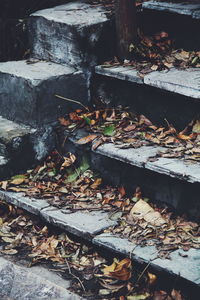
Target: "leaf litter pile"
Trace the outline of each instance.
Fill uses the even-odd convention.
[[[83,156],[79,163],[76,163],[76,156],[70,153],[66,156],[61,156],[58,152],[54,152],[46,159],[43,164],[29,171],[25,174],[17,175],[8,180],[0,182],[1,189],[9,191],[22,192],[27,196],[40,199],[45,199],[49,204],[59,208],[65,213],[72,213],[78,211],[85,211],[102,210],[108,212],[110,220],[119,222],[117,226],[109,228],[108,231],[126,238],[140,246],[153,245],[157,247],[159,257],[169,258],[170,252],[176,249],[181,248],[186,251],[192,248],[200,248],[200,227],[196,223],[188,221],[185,217],[177,216],[164,205],[158,206],[148,201],[150,200],[142,196],[139,186],[132,195],[128,194],[123,186],[117,187],[107,186],[100,177],[95,174],[90,168],[87,159]]]
[[[29,267],[37,263],[45,263],[53,270],[60,273],[63,277],[72,281],[72,290],[79,293],[88,299],[117,299],[121,300],[154,299],[160,300],[164,299],[171,300],[183,300],[185,299],[179,291],[171,287],[165,290],[160,289],[158,276],[149,272],[147,267],[142,270],[135,266],[129,258],[119,259],[110,257],[109,260],[99,254],[89,245],[75,241],[64,233],[57,232],[43,223],[36,217],[34,217],[20,209],[19,209],[0,200],[0,251],[1,255],[10,255],[15,260],[25,259]]]
[[[153,71],[160,71],[164,70],[167,71],[173,68],[185,69],[188,68],[200,68],[200,51],[186,51],[183,49],[175,49],[173,45],[174,45],[174,41],[170,38],[168,33],[163,31],[154,34],[150,36],[146,36],[138,29],[137,42],[129,46],[130,60],[124,60],[123,65],[126,66],[130,66],[138,71],[140,77],[144,77],[144,75],[149,73]],[[121,65],[122,63],[116,57],[112,60],[104,63],[103,67],[107,68]]]
[[[154,145],[163,147],[157,155],[158,157],[173,158],[179,158],[193,162],[200,162],[200,120],[193,120],[186,128],[181,131],[176,130],[166,119],[166,126],[162,126],[160,127],[155,125],[143,115],[138,115],[121,108],[117,108],[113,109],[105,109],[86,112],[79,110],[71,113],[64,118],[60,118],[60,122],[64,129],[67,129],[70,133],[80,128],[82,128],[91,133],[77,141],[77,144],[85,144],[93,142],[92,149],[94,150],[104,143],[114,143],[116,147],[125,149],[128,148],[138,148],[142,146],[150,146]],[[155,157],[151,159],[157,159]]]

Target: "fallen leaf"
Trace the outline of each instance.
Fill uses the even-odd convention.
[[[89,143],[93,141],[97,136],[98,135],[91,134],[93,135],[89,135],[85,137],[81,138],[77,141],[76,142],[76,143],[81,145]]]
[[[103,134],[106,136],[114,136],[116,131],[114,130],[116,130],[115,125],[108,125],[110,126],[106,126],[103,131]]]
[[[135,206],[131,209],[130,214],[133,218],[136,218],[143,219],[154,226],[160,226],[166,224],[166,220],[162,217],[160,213],[154,210],[148,203],[141,199],[134,205]]]
[[[106,276],[120,280],[125,281],[129,279],[130,279],[131,275],[131,260],[127,258],[120,261],[119,262],[116,258],[114,261],[112,265],[108,266],[103,269],[103,272]]]

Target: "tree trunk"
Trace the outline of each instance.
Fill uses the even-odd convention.
[[[129,50],[130,44],[135,42],[137,34],[136,15],[136,9],[135,0],[116,0],[116,9],[115,13],[116,19],[117,44],[117,50],[118,58],[123,61],[124,59],[128,59],[130,58],[130,54]]]

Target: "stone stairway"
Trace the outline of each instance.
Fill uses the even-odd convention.
[[[81,102],[87,106],[90,96],[89,86],[90,86],[91,67],[95,65],[108,55],[101,51],[106,38],[109,34],[110,21],[104,9],[94,7],[84,3],[70,3],[34,13],[27,21],[30,44],[31,56],[29,60],[16,61],[0,63],[0,116],[4,118],[0,124],[0,140],[2,144],[1,151],[1,164],[0,173],[6,174],[4,177],[22,170],[31,165],[30,163],[44,158],[47,153],[55,147],[55,135],[52,128],[56,126],[59,117],[63,115],[68,111],[73,110],[80,107],[72,102],[61,100],[54,95],[58,95]],[[23,151],[19,152],[17,158],[11,151],[8,155],[2,152],[6,145],[4,142],[4,135],[5,127],[10,126],[12,120],[12,126],[16,128],[16,136],[19,129],[20,136],[25,138],[35,129],[34,138],[31,140],[33,152],[28,155],[30,159],[29,163],[25,164]],[[9,143],[14,143],[17,137],[11,135]],[[26,132],[21,131],[20,126],[24,127],[24,125],[28,125]],[[24,160],[22,165],[16,163],[18,159]],[[24,148],[27,154],[30,151],[28,146]],[[5,168],[11,160],[10,167],[5,169]]]
[[[200,69],[180,70],[173,69],[168,72],[152,72],[141,79],[133,68],[117,67],[106,68],[100,64],[112,54],[113,40],[111,32],[112,26],[106,10],[80,2],[64,5],[40,11],[33,14],[28,21],[31,54],[32,58],[28,61],[21,61],[0,63],[0,110],[2,118],[0,120],[0,173],[2,178],[29,167],[36,160],[42,159],[55,145],[55,140],[53,130],[58,118],[71,110],[80,107],[72,103],[56,98],[57,94],[67,98],[79,101],[86,105],[94,98],[104,99],[111,106],[120,104],[128,105],[138,113],[142,113],[155,122],[162,123],[165,118],[179,128],[185,126],[188,122],[197,117],[200,111]],[[69,138],[64,150],[79,153],[86,150],[90,153],[91,164],[110,182],[114,184],[124,184],[129,187],[133,188],[140,185],[146,194],[156,201],[164,201],[176,208],[181,213],[188,212],[191,218],[200,221],[199,207],[200,177],[199,164],[187,163],[180,159],[170,159],[160,158],[155,161],[148,160],[161,150],[158,146],[144,147],[140,149],[118,149],[114,145],[106,144],[101,146],[95,151],[76,146],[75,141],[86,133],[82,132],[76,132]],[[141,247],[131,244],[128,240],[102,233],[105,229],[118,223],[111,220],[108,213],[99,211],[72,213],[52,207],[43,199],[33,199],[26,197],[22,194],[0,191],[0,198],[18,206],[65,230],[89,240],[94,244],[127,256],[131,255],[134,260],[151,264],[153,267],[177,276],[199,288],[200,282],[200,257],[199,250],[193,249],[187,252],[187,260],[188,268],[183,268],[185,258],[181,250],[174,250],[171,260],[157,258],[157,251],[153,246]],[[142,4],[146,11],[158,10],[154,7],[149,9],[150,2]],[[192,13],[186,13],[190,17],[197,13],[199,9],[188,8]],[[5,138],[5,128],[10,128],[9,139]],[[180,10],[176,9],[175,13],[180,18]],[[90,90],[91,78],[94,84]],[[199,23],[196,16],[195,22]],[[95,66],[95,74],[92,73]]]

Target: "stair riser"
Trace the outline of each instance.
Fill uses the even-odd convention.
[[[96,75],[94,88],[93,89],[93,100],[98,103],[104,102],[110,107],[112,106],[123,105],[123,107],[129,106],[131,110],[139,114],[143,114],[153,122],[157,124],[167,125],[165,118],[170,123],[171,123],[178,129],[183,129],[190,121],[199,117],[200,113],[200,102],[198,99],[194,99],[181,95],[144,85],[140,85],[122,80],[114,79],[99,75]]]
[[[124,162],[110,158],[92,151],[87,146],[79,146],[73,142],[68,140],[65,144],[65,152],[72,152],[78,157],[82,157],[83,153],[88,155],[92,168],[99,173],[104,178],[106,182],[115,186],[124,186],[131,197],[134,193],[137,186],[141,187],[144,196],[150,198],[152,201],[165,203],[175,209],[180,214],[186,214],[193,220],[200,222],[200,203],[199,198],[200,188],[200,184],[187,182],[180,179],[171,177],[148,170],[144,168],[136,167]]]
[[[37,85],[35,81],[20,77],[10,74],[0,73],[0,88],[1,92],[0,103],[0,110],[2,116],[10,120],[35,127],[39,127],[48,124],[56,122],[59,116],[64,114],[71,109],[74,109],[72,103],[56,98],[55,94],[61,95],[71,99],[78,100],[86,103],[88,94],[87,85],[84,75],[80,72],[76,72],[69,75],[55,76],[50,77],[45,80],[41,80]]]
[[[165,31],[169,33],[170,37],[174,40],[174,44],[175,48],[183,48],[186,50],[196,51],[200,50],[200,40],[199,33],[198,29],[200,24],[200,20],[194,19],[190,16],[185,15],[175,14],[163,11],[153,11],[144,9],[143,13],[139,13],[138,19],[139,25],[143,32],[148,35],[154,33],[160,32],[161,31]]]

